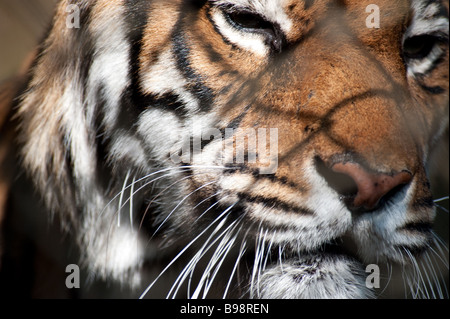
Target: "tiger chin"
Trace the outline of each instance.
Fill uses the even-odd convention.
[[[45,212],[38,218],[58,220],[64,237],[75,243],[80,256],[77,262],[94,278],[127,286],[137,297],[222,298],[376,298],[381,292],[368,287],[366,265],[374,264],[385,270],[396,264],[405,272],[405,288],[415,297],[444,296],[435,294],[418,273],[417,260],[425,256],[431,278],[440,272],[431,261],[442,260],[448,265],[448,250],[437,256],[441,245],[432,229],[436,212],[426,170],[430,151],[448,127],[448,1],[398,1],[378,0],[379,27],[368,27],[366,8],[374,1],[276,0],[136,0],[61,0],[49,32],[42,44],[20,91],[11,94],[9,118],[2,131],[1,145],[10,149],[10,197],[6,214],[40,214],[38,209],[23,209],[24,195],[36,193]],[[79,26],[70,25],[69,4],[78,11]],[[8,240],[4,240],[8,258]]]

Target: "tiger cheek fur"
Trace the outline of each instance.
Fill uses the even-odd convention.
[[[410,265],[437,241],[431,227],[436,213],[425,168],[430,150],[448,125],[448,1],[377,1],[381,14],[381,28],[367,28],[365,10],[372,1],[224,0],[198,1],[75,1],[81,10],[82,28],[67,29],[65,10],[70,1],[61,1],[52,29],[32,70],[32,77],[14,115],[18,122],[21,163],[43,197],[48,211],[57,214],[68,231],[73,233],[86,267],[101,278],[126,283],[144,296],[192,297],[223,296],[262,298],[373,298],[377,293],[365,286],[365,265],[372,263]],[[265,174],[262,161],[274,145],[250,148],[265,138],[276,145],[274,170]],[[173,266],[179,269],[168,292],[153,292],[156,284]],[[243,135],[245,155],[239,162],[238,141]],[[231,152],[224,152],[225,145],[231,145]]]

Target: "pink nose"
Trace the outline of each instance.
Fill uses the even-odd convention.
[[[350,178],[355,184],[353,197],[347,199],[346,204],[353,210],[359,210],[370,211],[376,209],[380,202],[387,194],[394,195],[400,188],[400,186],[410,183],[412,179],[412,174],[405,171],[391,175],[380,173],[369,172],[358,164],[349,162],[333,164],[331,170],[336,173],[343,174]]]

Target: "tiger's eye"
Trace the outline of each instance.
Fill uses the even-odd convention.
[[[229,20],[239,27],[246,29],[255,29],[259,30],[266,29],[271,29],[273,28],[272,24],[264,19],[259,15],[248,12],[231,12],[227,14]]]
[[[403,48],[403,52],[405,57],[411,59],[422,59],[428,56],[438,41],[436,37],[428,35],[422,35],[420,36],[415,36],[410,38],[405,41]]]

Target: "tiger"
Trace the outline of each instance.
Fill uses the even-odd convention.
[[[447,298],[445,269],[448,265],[448,248],[432,228],[437,212],[427,170],[430,154],[448,128],[449,4],[446,0],[118,0],[60,0],[51,25],[26,74],[2,92],[2,185],[6,185],[2,224],[2,280],[17,285],[13,278],[21,277],[21,292],[41,282],[64,286],[66,264],[80,265],[83,277],[78,291],[64,292],[71,297],[108,296],[116,285],[136,298],[364,299],[385,297],[383,287],[376,286],[375,268],[389,281],[394,267],[401,271],[407,298]],[[25,263],[41,265],[39,276],[28,273]],[[19,255],[28,251],[47,258],[40,262]],[[96,284],[104,283],[107,288],[95,290]],[[20,250],[34,241],[35,247]],[[47,239],[39,243],[39,234]]]

